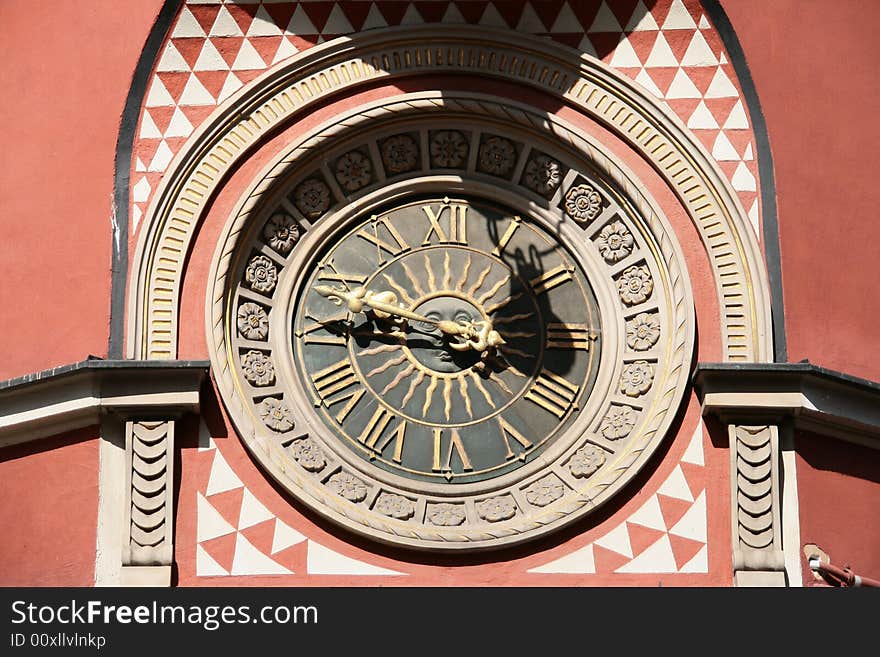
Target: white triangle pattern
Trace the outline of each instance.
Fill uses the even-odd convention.
[[[623,555],[631,559],[633,556],[633,552],[626,524],[623,523],[601,538],[596,540],[595,544]]]
[[[699,25],[681,0],[674,0],[660,27],[643,0],[639,0],[626,23],[625,31],[611,9],[612,0],[604,0],[587,30],[579,21],[569,2],[564,2],[549,29],[541,17],[540,3],[525,3],[515,28],[529,33],[574,34],[585,32],[579,47],[585,55],[598,56],[588,34],[619,33],[619,42],[608,60],[611,65],[623,69],[639,69],[630,73],[642,86],[659,98],[664,98],[657,81],[651,78],[650,70],[657,67],[682,66],[666,93],[666,99],[681,100],[704,98],[686,74],[691,69],[716,66],[717,70],[705,98],[739,98],[739,92],[721,67],[729,61],[725,52],[714,53],[704,35],[713,29],[705,15],[699,15]],[[318,29],[298,2],[287,25],[278,25],[260,1],[253,0],[259,7],[244,32],[223,2],[207,34],[186,5],[182,8],[157,66],[157,72],[189,73],[190,68],[174,45],[176,39],[204,38],[204,47],[193,67],[197,71],[230,70],[215,46],[227,38],[243,38],[232,70],[263,70],[295,54],[297,50],[287,38],[282,40],[273,58],[261,57],[248,39],[283,35],[318,35],[317,42],[353,31],[352,24],[342,4],[334,4],[322,30]],[[179,105],[212,106],[227,99],[242,84],[237,79],[227,78],[223,90],[215,98],[191,75]],[[654,31],[659,35],[644,65],[628,40],[628,33]],[[145,107],[172,107],[177,105],[155,75]],[[722,127],[721,131],[748,130],[750,125],[740,99]],[[691,30],[690,42],[680,62],[676,61],[664,32],[674,33],[679,40],[683,30]],[[738,172],[734,189],[747,195],[743,202],[751,203],[758,184],[750,172]],[[372,2],[361,30],[383,27],[388,24],[380,8],[382,2]],[[487,26],[510,27],[494,4],[489,1],[478,22]],[[186,136],[191,133],[181,121],[170,135],[155,135],[147,125],[139,139],[158,139],[165,136]],[[693,129],[712,129],[710,119],[702,112],[696,116],[680,116]],[[401,24],[418,24],[424,22],[416,3],[409,3]],[[163,151],[149,163],[150,171],[162,173],[173,158]],[[464,20],[456,5],[450,2],[442,21],[461,24]],[[713,117],[717,124],[723,117]]]
[[[213,576],[228,575],[245,576],[294,574],[291,570],[276,561],[253,545],[240,531],[261,523],[275,519],[270,555],[275,555],[292,546],[308,541],[306,573],[310,575],[389,576],[406,574],[371,564],[339,553],[313,541],[278,518],[242,484],[214,444],[211,470],[205,492],[197,491],[196,508],[197,541],[196,576]],[[244,487],[237,527],[229,523],[213,506],[209,498],[214,495],[236,489]],[[232,566],[228,573],[200,544],[204,542],[233,533],[237,534]]]
[[[183,8],[172,33],[172,38],[203,38],[207,36],[204,31],[189,9],[186,7]]]
[[[201,545],[196,545],[196,575],[201,577],[220,576],[226,576],[230,574],[220,564],[209,555]]]
[[[268,520],[275,518],[274,514],[269,511],[249,490],[245,488],[243,495],[238,524],[238,530],[247,528]]]
[[[533,568],[527,571],[531,573],[576,574],[595,574],[596,570],[593,549],[593,545],[589,544],[562,557],[538,567]]]
[[[666,532],[667,530],[658,499],[656,495],[652,495],[644,504],[644,505],[628,518],[627,522],[640,525],[660,531]]]
[[[240,532],[236,537],[236,543],[232,566],[230,571],[231,575],[285,575],[294,574],[290,570],[264,554],[249,542]]]
[[[658,30],[659,28],[653,16],[641,0],[639,0],[627,25],[625,31],[629,32],[638,31],[645,31]]]
[[[677,464],[669,476],[660,487],[657,492],[666,496],[690,502],[694,502],[694,499],[686,479],[680,466]]]
[[[235,528],[228,522],[220,514],[201,493],[197,493],[197,541],[202,542],[235,532]]]
[[[271,550],[271,554],[275,554],[287,548],[307,540],[305,536],[295,530],[281,520],[276,518],[276,521]]]
[[[310,539],[308,547],[307,566],[309,574],[326,575],[404,575],[402,573],[372,565],[336,552]]]
[[[206,495],[209,496],[243,487],[243,484],[229,466],[219,450],[215,451],[206,491]]]
[[[701,491],[694,503],[675,525],[669,531],[669,533],[696,541],[706,543],[708,539],[707,530],[707,512],[705,491]]]
[[[652,545],[641,553],[634,559],[616,570],[615,573],[677,573],[677,567],[668,535],[664,534]]]
[[[335,4],[333,7],[322,32],[323,35],[329,35],[348,34],[353,31],[353,27],[338,4]]]
[[[703,430],[704,426],[701,418],[682,457],[680,461],[700,466],[704,466],[703,437]]]

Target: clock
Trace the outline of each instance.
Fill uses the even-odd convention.
[[[491,550],[533,540],[587,516],[625,489],[664,438],[686,391],[694,338],[693,306],[682,255],[665,217],[630,171],[559,120],[548,134],[536,128],[546,119],[508,110],[482,97],[479,104],[446,100],[444,104],[396,103],[385,117],[381,105],[318,128],[277,158],[242,198],[217,247],[209,286],[207,322],[214,376],[232,424],[257,464],[294,499],[348,532],[397,547],[446,552]]]
[[[450,485],[488,480],[510,472],[539,457],[576,417],[596,380],[601,350],[600,316],[595,296],[576,256],[564,248],[546,227],[528,215],[477,198],[427,196],[375,208],[333,236],[305,271],[294,306],[291,350],[299,381],[313,401],[322,423],[352,455],[408,479]]]

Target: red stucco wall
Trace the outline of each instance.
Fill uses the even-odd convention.
[[[3,533],[0,539],[0,586],[90,586],[94,584],[98,488],[98,427],[91,427],[60,436],[21,445],[0,449],[0,524]]]
[[[841,567],[849,566],[859,576],[880,580],[880,525],[877,521],[880,507],[880,458],[877,451],[806,432],[796,434],[798,489],[800,516],[801,545],[815,544],[828,555],[832,564]],[[825,585],[811,574],[804,554],[801,550],[805,586]]]
[[[873,0],[829,0],[805,2],[798,0],[728,0],[722,3],[741,43],[765,115],[775,169],[785,303],[785,316],[789,360],[793,362],[806,358],[815,364],[874,380],[880,379],[880,362],[870,348],[876,340],[880,315],[876,299],[876,269],[880,251],[880,229],[876,220],[880,198],[876,162],[880,146],[880,132],[876,128],[880,94],[876,67],[880,54],[876,33],[880,20],[880,4]]]
[[[4,144],[0,152],[0,219],[4,246],[0,263],[2,286],[0,309],[0,341],[15,348],[6,348],[0,362],[0,380],[84,359],[89,354],[106,355],[109,332],[112,199],[115,151],[122,111],[136,65],[147,35],[162,4],[161,0],[95,0],[87,3],[31,0],[27,2],[0,2],[0,19],[4,57],[0,58],[0,122],[3,126]],[[27,299],[26,303],[15,302],[17,294]]]

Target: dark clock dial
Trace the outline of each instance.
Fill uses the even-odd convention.
[[[323,422],[356,454],[391,472],[410,478],[454,484],[482,481],[511,471],[536,458],[572,422],[595,381],[600,352],[599,319],[596,298],[578,261],[541,222],[481,199],[430,197],[395,203],[356,220],[323,245],[302,279],[293,318],[293,346],[300,382],[312,398]]]

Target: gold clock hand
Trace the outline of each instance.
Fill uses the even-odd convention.
[[[349,291],[342,288],[324,285],[316,285],[314,290],[338,305],[345,303],[350,312],[363,312],[365,306],[377,311],[379,317],[395,316],[426,323],[437,327],[444,333],[451,335],[460,335],[467,328],[463,325],[450,320],[435,320],[406,309],[396,304],[396,295],[390,291],[376,292],[359,287]]]

